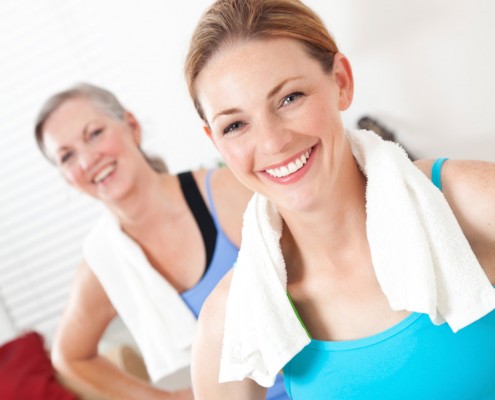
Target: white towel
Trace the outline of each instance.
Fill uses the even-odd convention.
[[[165,377],[189,365],[191,361],[191,348],[196,328],[196,319],[174,288],[151,266],[139,245],[121,230],[119,224],[112,215],[105,213],[86,238],[83,248],[83,254],[86,261],[99,280],[116,310],[132,334],[143,356],[151,380],[156,384]]]
[[[348,136],[354,156],[367,179],[366,197],[367,221],[367,233],[376,275],[392,309],[426,313],[436,325],[447,321],[454,332],[475,321],[495,308],[495,291],[479,264],[443,195],[411,162],[402,148],[394,143],[384,141],[371,131],[349,131]],[[286,295],[287,280],[285,266],[280,248],[281,224],[280,217],[273,204],[259,194],[255,194],[249,204],[244,215],[243,240],[228,296],[219,382],[224,382],[249,378],[266,387],[271,386],[277,374],[310,340],[298,320]]]
[[[269,203],[263,196],[255,194],[249,203],[244,215],[243,237],[228,296],[220,374],[220,383],[249,377],[266,387],[273,385],[276,375],[285,364],[311,340],[309,338],[294,312],[286,294],[287,280],[285,265],[279,244],[282,226],[281,219],[273,204]]]

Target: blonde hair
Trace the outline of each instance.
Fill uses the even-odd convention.
[[[63,104],[70,99],[81,98],[87,99],[100,110],[110,117],[123,122],[126,109],[112,92],[100,87],[86,83],[81,83],[53,95],[45,101],[35,121],[35,137],[38,147],[44,156],[51,162],[53,161],[46,150],[43,139],[43,133],[44,125],[48,118]],[[168,169],[165,163],[160,157],[150,156],[141,151],[149,165],[158,173],[167,173]]]
[[[334,56],[338,51],[336,43],[317,14],[298,0],[218,0],[207,9],[201,18],[193,34],[185,64],[185,74],[189,92],[199,116],[205,120],[202,108],[197,97],[196,82],[198,76],[211,58],[225,46],[241,40],[275,38],[281,37],[290,38],[300,41],[304,46],[309,55],[320,63],[324,71],[330,72],[333,66]]]

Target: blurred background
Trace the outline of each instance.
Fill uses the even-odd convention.
[[[111,89],[139,119],[144,129],[144,150],[164,157],[172,172],[218,164],[219,156],[203,133],[200,122],[189,99],[182,71],[183,62],[194,25],[211,0],[187,0],[170,2],[161,0],[0,0],[0,344],[27,330],[36,329],[50,342],[70,287],[73,274],[81,259],[82,239],[99,215],[100,206],[69,188],[56,171],[40,155],[33,138],[33,121],[43,101],[55,92],[82,80]],[[395,134],[396,139],[416,158],[444,157],[495,161],[495,123],[494,119],[495,67],[495,2],[488,0],[305,0],[307,4],[320,14],[353,66],[356,90],[354,104],[343,116],[347,127],[355,127],[364,116]]]

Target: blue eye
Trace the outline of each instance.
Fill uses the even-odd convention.
[[[237,130],[241,128],[245,125],[244,123],[240,121],[237,121],[229,125],[223,130],[223,134],[226,134],[233,133]]]
[[[305,95],[301,92],[294,92],[283,98],[281,106],[286,106],[294,102],[303,96]]]

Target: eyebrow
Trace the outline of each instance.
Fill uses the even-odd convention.
[[[281,91],[282,88],[289,82],[300,79],[303,77],[301,76],[296,76],[289,78],[285,79],[274,87],[270,91],[267,96],[267,100],[271,98]],[[222,111],[218,113],[213,117],[212,122],[212,123],[220,116],[230,115],[233,114],[238,113],[242,111],[240,108],[231,108]]]
[[[224,110],[218,113],[213,117],[212,122],[212,123],[220,116],[229,115],[241,112],[241,109],[237,108],[232,108],[230,109]]]
[[[281,91],[282,88],[288,83],[294,80],[300,79],[303,77],[301,76],[297,76],[289,78],[288,78],[284,80],[273,88],[268,94],[266,99],[270,99],[271,98]]]

